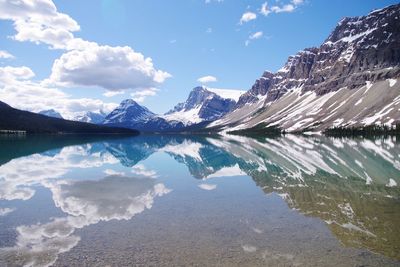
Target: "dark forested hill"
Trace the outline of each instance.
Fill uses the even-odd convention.
[[[135,130],[123,128],[117,128],[98,125],[55,118],[26,111],[24,111],[13,108],[6,104],[0,101],[0,130],[13,130],[26,131],[26,133],[61,133],[70,134],[68,133],[77,134],[138,134],[139,132]]]

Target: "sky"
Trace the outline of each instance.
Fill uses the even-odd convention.
[[[183,102],[194,87],[204,85],[212,88],[246,90],[250,89],[255,80],[261,76],[264,70],[276,71],[284,65],[288,57],[305,48],[320,45],[328,36],[340,19],[347,16],[362,16],[375,9],[398,3],[390,0],[260,0],[89,0],[85,1],[71,0],[0,0],[0,100],[18,108],[36,112],[47,109],[55,109],[67,118],[72,118],[86,111],[102,111],[109,112],[125,99],[132,98],[156,113],[163,113],[171,109],[179,102]]]

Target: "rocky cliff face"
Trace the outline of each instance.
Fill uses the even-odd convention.
[[[181,121],[187,125],[204,121],[213,121],[220,118],[232,110],[236,103],[234,99],[224,98],[217,94],[204,87],[200,86],[194,88],[190,93],[188,98],[185,102],[177,104],[173,109],[165,114],[164,118],[168,120],[174,120]]]
[[[212,126],[221,125],[230,125],[236,127],[242,122],[250,121],[249,116],[253,117],[253,121],[246,126],[254,126],[258,123],[263,122],[287,129],[295,124],[276,116],[271,120],[262,114],[275,107],[282,98],[295,90],[300,98],[310,92],[318,98],[338,91],[342,89],[353,90],[368,87],[379,82],[388,81],[387,85],[380,86],[381,93],[394,86],[395,82],[400,76],[400,5],[394,5],[384,9],[374,11],[366,16],[342,19],[334,30],[320,47],[308,48],[289,57],[285,65],[277,73],[265,72],[255,83],[252,88],[241,97],[235,107],[235,111],[228,115],[220,121],[215,122]],[[294,127],[298,130],[315,123],[320,124],[319,129],[335,126],[364,125],[368,123],[385,123],[385,121],[361,121],[379,112],[384,106],[373,106],[369,105],[362,108],[368,109],[370,113],[365,113],[352,123],[348,123],[352,118],[344,115],[340,117],[333,116],[332,118],[343,119],[341,124],[334,125],[332,120],[326,121],[309,117],[307,123],[303,122],[301,127]],[[395,114],[386,121],[392,124],[400,120],[400,114]],[[383,105],[395,99],[397,93],[389,92],[394,98],[383,101],[379,98],[375,100]],[[290,118],[295,122],[308,116],[299,114],[298,118]],[[341,108],[334,101],[329,103],[340,112]],[[273,113],[268,115],[279,115],[280,109],[275,108]],[[343,108],[352,108],[343,103]],[[288,106],[281,105],[282,111]],[[292,97],[291,102],[297,101]],[[291,104],[288,100],[285,105]],[[329,108],[322,105],[321,108]],[[306,108],[305,113],[311,106]]]

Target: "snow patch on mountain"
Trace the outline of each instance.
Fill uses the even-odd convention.
[[[101,111],[97,112],[93,112],[89,111],[75,117],[74,120],[77,121],[90,123],[99,124],[103,123],[104,119],[105,119],[106,115],[105,113]]]
[[[44,110],[39,112],[39,114],[44,115],[50,117],[56,118],[63,119],[62,115],[58,112],[53,109],[48,109],[50,110]]]
[[[201,105],[200,105],[188,110],[181,110],[171,113],[161,116],[163,118],[167,120],[168,121],[179,121],[187,125],[198,123],[202,122],[202,120],[199,116],[199,112],[201,108]]]
[[[186,126],[199,123],[205,121],[213,121],[218,119],[232,110],[243,91],[226,89],[211,89],[204,86],[200,86],[194,88],[190,93],[186,101],[178,104],[171,110],[160,117],[168,121],[177,121],[181,122]]]
[[[205,88],[208,90],[226,99],[232,99],[237,102],[242,94],[243,94],[247,91],[232,89],[225,89],[209,88]]]

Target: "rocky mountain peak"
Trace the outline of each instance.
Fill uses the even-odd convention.
[[[73,120],[84,122],[99,124],[103,123],[104,120],[107,115],[101,110],[98,112],[96,112],[88,111],[74,118],[76,119]]]
[[[140,105],[132,99],[126,99],[121,102],[119,106],[115,109],[108,115],[105,118],[103,124],[119,123],[117,122],[144,121],[156,115],[145,107]]]
[[[400,3],[380,10],[373,11],[366,16],[347,18],[342,19],[323,44],[319,47],[307,48],[289,57],[285,65],[275,73],[264,72],[260,79],[257,79],[251,89],[242,95],[235,107],[236,110],[248,103],[253,103],[263,99],[267,102],[275,101],[289,91],[296,88],[302,88],[302,92],[313,91],[320,95],[345,87],[352,88],[357,88],[364,85],[367,80],[372,82],[400,76]]]
[[[132,99],[126,99],[124,100],[120,103],[121,108],[123,106],[127,107],[130,106],[138,106],[139,104],[135,101]]]
[[[178,104],[172,109],[162,117],[170,121],[181,121],[188,125],[205,121],[210,121],[215,120],[221,117],[227,113],[232,110],[236,102],[233,98],[225,98],[215,92],[224,91],[225,93],[230,90],[209,89],[203,86],[199,86],[192,89],[186,101]]]
[[[186,110],[194,108],[199,105],[200,105],[206,101],[208,99],[207,98],[211,97],[216,94],[209,91],[204,87],[203,86],[200,86],[196,87],[191,91],[187,100],[185,104],[185,108]]]
[[[58,112],[53,109],[48,109],[50,110],[44,110],[39,112],[39,114],[44,115],[50,117],[63,119],[62,115]]]

